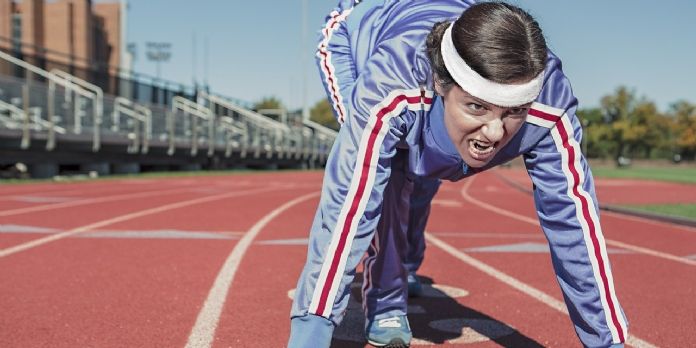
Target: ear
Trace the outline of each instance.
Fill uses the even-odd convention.
[[[445,92],[445,90],[442,86],[439,81],[439,79],[436,74],[434,77],[434,88],[436,93],[441,96],[444,96]]]

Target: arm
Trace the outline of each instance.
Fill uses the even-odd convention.
[[[549,133],[524,157],[527,168],[534,185],[535,204],[542,228],[549,242],[554,269],[577,334],[584,345],[590,347],[621,347],[627,338],[627,322],[615,293],[612,275],[599,217],[592,175],[579,146],[583,131],[575,114],[577,103],[571,92],[569,83],[559,69],[552,69],[541,95],[528,114],[537,124],[550,128]]]
[[[293,305],[290,347],[328,347],[334,326],[340,323],[349,298],[349,289],[358,263],[370,244],[382,212],[382,195],[391,174],[391,160],[396,152],[396,147],[406,133],[417,114],[423,108],[420,88],[403,88],[414,84],[400,77],[394,66],[394,59],[389,50],[377,50],[358,79],[352,92],[350,102],[351,115],[342,126],[327,163],[320,203],[311,230],[306,264],[297,286]]]
[[[322,27],[317,48],[316,61],[327,97],[333,108],[334,114],[338,122],[342,124],[348,116],[347,104],[351,90],[355,84],[357,75],[351,52],[350,39],[346,24],[346,20],[356,3],[351,0],[343,0],[338,5],[326,18],[325,25]]]

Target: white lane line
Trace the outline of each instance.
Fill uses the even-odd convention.
[[[498,214],[506,216],[514,219],[532,224],[536,226],[540,226],[538,220],[509,211],[503,208],[494,206],[476,199],[471,196],[467,191],[472,184],[474,177],[467,179],[465,184],[461,190],[462,197],[467,201],[480,207]],[[663,252],[630,244],[609,239],[604,238],[607,245],[618,247],[633,251],[639,253],[677,262],[692,266],[696,266],[696,261],[690,260],[686,258]]]
[[[109,238],[142,239],[239,239],[244,233],[240,231],[191,231],[171,229],[166,229],[162,230],[99,230],[82,234],[78,237],[85,238]],[[47,234],[60,233],[59,229],[20,225],[6,224],[0,224],[0,235],[5,234]]]
[[[38,186],[34,184],[27,185],[25,190],[7,193],[0,184],[0,201],[15,200],[22,197],[29,197],[37,195],[53,196],[58,195],[66,195],[73,199],[80,199],[79,194],[90,193],[96,193],[104,195],[119,191],[107,185],[111,184],[122,185],[135,184],[137,179],[106,181],[102,183],[91,182],[87,183],[75,183],[79,185],[70,185],[70,187],[52,187]],[[177,182],[161,181],[158,186],[164,186],[168,188],[187,186]],[[147,182],[142,182],[142,184],[151,184],[155,181],[151,180]],[[133,188],[132,185],[127,188]],[[79,196],[70,196],[77,194]]]
[[[154,231],[93,231],[89,233],[84,233],[79,236],[79,238],[93,238],[116,239],[164,239],[173,240],[177,239],[182,240],[223,240],[238,239],[242,236],[242,232],[226,232],[222,231],[216,232],[192,232],[172,230],[156,230]]]
[[[426,233],[426,240],[430,243],[438,247],[449,254],[481,271],[506,284],[534,298],[563,313],[568,314],[566,306],[563,302],[556,299],[551,296],[496,269],[480,261],[457,249],[429,233]]]
[[[696,232],[696,227],[681,225],[660,221],[624,214],[606,210],[600,207],[601,209],[601,215],[608,215],[613,217],[636,222],[649,224],[658,226],[684,230],[688,232]],[[498,178],[507,184],[528,195],[532,195],[531,183],[522,183],[507,179],[496,172]],[[595,182],[595,186],[597,186],[599,182]]]
[[[466,248],[462,250],[472,253],[543,253],[548,254],[550,250],[548,243],[544,243],[522,242],[524,243],[519,243],[496,245],[492,245],[480,247]],[[608,248],[607,253],[611,254],[622,253],[631,253],[627,250],[621,249]]]
[[[91,204],[102,203],[137,198],[169,194],[191,190],[190,186],[189,188],[180,188],[164,190],[151,191],[125,194],[104,197],[81,199],[72,201],[22,208],[0,211],[0,217],[10,216],[36,212],[77,206]]]
[[[63,202],[74,201],[81,198],[79,197],[52,196],[27,195],[22,196],[14,196],[12,200],[17,202],[28,203],[61,203]]]
[[[256,223],[235,246],[223,265],[209,293],[193,327],[187,342],[186,348],[204,348],[211,347],[220,317],[230,286],[241,261],[252,242],[265,225],[281,213],[295,205],[302,202],[318,196],[321,192],[313,192],[299,197],[286,203],[272,211]]]
[[[274,190],[278,188],[264,188],[260,189],[234,192],[205,197],[178,202],[123,215],[82,226],[60,233],[34,240],[4,249],[0,249],[0,258],[36,247],[45,244],[81,233],[87,232],[113,224],[145,216],[194,205],[232,197]]]
[[[431,202],[432,205],[439,205],[444,207],[453,208],[461,207],[462,205],[461,201],[455,200],[437,199],[433,199]]]
[[[515,278],[487,264],[474,258],[450,245],[434,236],[430,233],[426,233],[426,239],[428,243],[436,246],[457,259],[508,285],[558,311],[567,315],[569,314],[566,306],[564,302],[560,301],[538,289]],[[639,348],[656,348],[658,347],[633,335],[629,335],[627,342],[631,346]]]
[[[7,233],[7,234],[14,233],[12,234],[27,233],[43,233],[41,234],[55,233],[60,230],[57,229],[44,227],[32,226],[19,225],[11,224],[0,224],[0,234]]]
[[[645,223],[657,226],[664,227],[668,227],[674,229],[679,229],[684,230],[688,232],[696,232],[696,227],[681,225],[665,222],[653,220],[636,216],[627,215],[605,210],[603,210],[601,215],[608,215],[613,217],[640,223]]]
[[[14,192],[3,192],[0,189],[0,193],[3,193],[4,195],[0,197],[0,201],[14,200],[18,197],[31,196],[39,193],[43,195],[68,195],[85,192],[85,189],[90,190],[91,188],[78,189],[72,188],[68,189],[61,187],[62,188],[50,189],[42,189],[38,191],[36,189],[28,190],[25,192],[18,191],[13,193]]]
[[[542,233],[495,233],[471,232],[430,232],[436,236],[446,237],[463,238],[472,238],[495,239],[545,239]]]

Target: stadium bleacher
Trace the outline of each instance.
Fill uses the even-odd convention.
[[[0,50],[0,166],[15,168],[18,163],[25,165],[32,177],[45,178],[61,174],[94,172],[99,175],[130,173],[152,170],[220,169],[233,167],[298,168],[323,166],[337,132],[297,115],[289,118],[285,111],[271,110],[257,112],[230,98],[199,90],[189,94],[153,87],[144,98],[143,89],[134,84],[129,96],[107,94],[97,83],[59,69],[46,70]],[[276,117],[279,111],[282,117]]]

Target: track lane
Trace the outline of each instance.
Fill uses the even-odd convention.
[[[80,201],[51,204],[9,211],[0,212],[0,255],[5,254],[2,250],[35,240],[54,237],[33,233],[11,233],[11,230],[54,229],[56,234],[78,228],[83,221],[98,221],[109,219],[112,215],[127,214],[150,208],[150,204],[166,204],[170,199],[178,201],[195,198],[205,195],[228,191],[232,189],[253,187],[255,181],[246,179],[242,176],[232,176],[230,180],[221,179],[217,176],[202,177],[197,181],[188,178],[184,179],[180,178],[152,180],[138,180],[138,185],[129,184],[128,186],[141,186],[139,191],[103,197],[93,197]],[[258,179],[263,187],[286,187],[290,185],[297,186],[307,184],[300,181],[295,183],[289,183],[277,174],[258,175]],[[161,186],[174,186],[170,189],[142,191],[142,184],[151,188]]]
[[[105,219],[89,224],[77,227],[41,238],[0,250],[0,258],[31,249],[52,242],[82,233],[91,231],[121,222],[169,211],[208,202],[269,191],[273,188],[262,188],[260,189],[254,189],[201,197],[157,206],[120,215]]]
[[[631,199],[648,204],[696,203],[696,185],[636,180],[595,178],[595,186],[600,204],[630,204],[634,203]],[[531,193],[532,183],[525,171],[513,169],[500,169],[493,169],[497,176],[508,184],[522,190],[527,194]],[[624,221],[632,221],[660,228],[667,228],[679,231],[696,232],[696,227],[675,224],[607,211],[601,211],[602,215],[615,217]],[[614,190],[618,186],[622,189]]]
[[[0,334],[0,342],[12,342],[18,346],[35,346],[162,347],[183,346],[200,307],[220,266],[238,240],[97,239],[70,238],[35,249],[33,253],[20,253],[0,260],[0,278],[12,280],[0,286],[1,299],[22,299],[19,303],[3,304],[10,314],[2,315],[3,327],[9,329]],[[246,228],[266,210],[286,202],[306,190],[290,188],[273,193],[252,195],[245,198],[211,201],[208,208],[196,209],[199,220],[219,219],[220,215],[207,212],[234,209],[247,218],[229,222],[233,229]],[[176,223],[177,212],[172,210],[158,215],[141,216],[141,220],[158,220],[162,226],[167,226],[169,221]],[[45,335],[31,337],[38,326],[44,328]]]
[[[185,345],[186,338],[220,268],[238,240],[204,240],[100,239],[69,238],[0,261],[0,277],[13,280],[12,284],[0,285],[0,297],[13,300],[12,306],[0,305],[12,315],[0,314],[0,325],[4,328],[17,322],[21,324],[16,336],[8,337],[0,333],[0,346],[10,346],[18,336],[36,340],[40,346],[56,346],[54,342],[68,342],[74,345],[107,347],[126,346],[168,347]],[[421,272],[438,283],[465,289],[470,293],[461,299],[450,297],[411,302],[426,311],[410,315],[416,339],[434,342],[451,341],[454,346],[469,347],[515,346],[572,347],[579,346],[567,316],[446,253],[431,243]],[[305,241],[317,201],[300,203],[271,221],[250,246],[231,285],[218,328],[214,346],[283,346],[287,340],[290,302],[286,292],[294,287],[306,254]],[[618,293],[631,321],[630,333],[648,341],[666,346],[689,346],[694,336],[688,329],[696,326],[689,304],[680,300],[696,296],[693,287],[685,284],[694,272],[675,267],[674,262],[633,254],[610,254]],[[319,188],[321,176],[311,172],[307,175],[284,174],[273,178],[240,179],[261,186],[275,181],[296,184],[296,190],[275,195],[261,195],[238,202],[234,200],[204,203],[197,209],[181,209],[158,219],[146,217],[121,222],[104,228],[116,230],[153,230],[167,228],[195,231],[246,231],[265,214],[313,187]],[[444,203],[434,205],[428,230],[458,251],[481,247],[521,243],[545,243],[539,227],[511,219],[463,202],[460,194],[461,184],[446,183],[436,198]],[[476,259],[561,300],[551,269],[548,254],[505,254],[469,253]],[[428,325],[442,319],[463,318],[470,321],[454,321],[454,329],[461,329],[479,320],[496,323],[514,329],[513,334],[478,343],[461,342],[467,335],[437,330]],[[211,195],[226,187],[224,180],[198,191],[198,195]],[[364,347],[358,343],[345,339],[335,341],[337,347]],[[4,274],[7,260],[13,260],[14,271]],[[676,273],[686,276],[665,280],[665,274]],[[30,268],[44,269],[38,274]],[[489,221],[484,225],[472,221]]]
[[[220,320],[213,347],[249,347],[256,346],[281,347],[286,345],[289,334],[289,318],[291,301],[288,297],[288,291],[294,289],[306,257],[307,248],[306,240],[318,202],[316,198],[298,204],[292,207],[268,223],[258,236],[255,243],[251,244],[247,253],[241,264],[231,288]],[[316,192],[321,188],[316,185]]]
[[[614,247],[618,247],[690,265],[696,266],[696,261],[683,258],[696,252],[696,233],[690,233],[690,229],[683,226],[665,223],[651,224],[652,228],[647,226],[643,219],[627,218],[619,214],[609,214],[600,210],[602,227],[607,244]],[[492,205],[491,209],[502,208],[504,214],[513,215],[522,215],[514,218],[526,220],[531,224],[538,226],[538,222],[532,197],[527,194],[514,189],[506,189],[507,184],[498,175],[505,175],[507,171],[500,171],[496,174],[488,173],[476,177],[476,185],[467,185],[463,194],[464,198],[479,200],[483,204]],[[655,238],[658,233],[660,238]]]
[[[696,308],[690,304],[678,305],[678,298],[692,298],[695,294],[694,286],[688,285],[696,283],[696,274],[690,265],[675,263],[671,260],[635,253],[610,254],[617,292],[631,321],[630,333],[650,341],[671,346],[679,346],[692,339],[688,331],[692,324],[693,319],[684,322],[684,318],[689,318]],[[504,270],[527,283],[536,284],[546,293],[558,293],[557,297],[560,301],[560,294],[554,281],[549,277],[547,281],[542,281],[544,276],[532,274],[528,271],[536,265],[543,264],[550,265],[548,254],[542,253],[533,254],[517,253],[513,251],[506,253],[490,253],[476,254],[477,259]],[[507,215],[508,211],[499,207],[505,205],[504,200],[495,200],[495,209],[481,212],[482,216],[492,213],[500,214],[498,223],[503,223],[507,220],[516,220]],[[470,247],[461,239],[450,239],[450,243],[459,250]],[[670,308],[657,322],[652,308]],[[650,303],[645,302],[647,288],[650,288]],[[519,218],[519,222],[526,224],[538,223]],[[664,296],[666,291],[677,296]],[[499,245],[504,243],[491,241],[492,245]],[[670,274],[679,276],[670,278]],[[662,335],[657,332],[670,333]],[[610,244],[609,251],[613,250]],[[551,271],[546,274],[552,275]]]
[[[243,261],[230,291],[228,302],[223,312],[213,347],[248,347],[261,345],[274,346],[285,346],[289,331],[288,318],[291,302],[286,293],[295,287],[306,253],[306,238],[317,202],[307,202],[289,210],[270,223],[259,236],[259,241],[251,246],[248,254]],[[477,346],[498,346],[480,335],[475,339],[463,334],[436,330],[427,326],[434,321],[451,319],[477,321],[515,329],[496,339],[499,344],[534,347],[549,346],[564,347],[577,346],[577,341],[566,315],[557,312],[523,294],[491,280],[485,282],[478,271],[466,265],[457,265],[454,270],[452,258],[431,246],[423,268],[423,274],[434,278],[437,283],[466,289],[471,293],[461,301],[446,297],[421,301],[413,300],[413,304],[426,311],[411,315],[415,337],[418,345],[448,342],[455,346],[472,346],[472,340],[483,339]],[[350,311],[344,324],[351,328],[337,331],[338,338],[334,339],[333,347],[368,347],[361,338],[361,325]],[[437,215],[432,221],[439,221],[446,229],[461,228],[462,210],[479,213],[476,207],[437,207]],[[499,228],[500,234],[511,231],[508,225]],[[451,194],[456,197],[458,193],[455,189]],[[512,308],[523,308],[526,310],[509,310]],[[542,334],[538,327],[545,327]]]
[[[3,233],[0,234],[0,251],[11,247],[34,240],[48,237],[52,235],[111,218],[115,215],[120,215],[132,213],[151,208],[158,205],[166,204],[174,200],[186,200],[201,197],[202,193],[192,192],[187,189],[175,189],[167,194],[153,194],[139,195],[135,193],[129,193],[127,198],[122,195],[120,199],[104,200],[98,203],[84,204],[56,209],[50,209],[46,208],[9,216],[0,216],[0,225]],[[38,230],[50,231],[50,233],[26,233]],[[25,233],[17,233],[24,229]],[[104,198],[114,198],[110,196]]]
[[[253,283],[255,290],[253,296],[238,298],[233,302],[227,301],[230,286],[247,251],[258,234],[273,220],[295,206],[318,196],[321,192],[317,191],[300,196],[276,208],[255,223],[235,247],[226,260],[214,283],[191,331],[186,348],[206,348],[211,347],[216,336],[216,331],[225,304],[233,306],[240,302],[247,302],[249,298],[259,298],[259,290],[263,288],[264,284]],[[238,326],[234,326],[237,332],[243,332],[246,337],[256,337],[251,333]],[[245,322],[253,319],[245,315],[237,317]],[[238,313],[240,312],[228,309],[225,313]],[[262,325],[263,330],[269,330],[266,326]],[[262,332],[258,337],[267,336]],[[218,337],[217,344],[222,341]],[[270,305],[264,301],[265,306]],[[276,278],[271,276],[270,279]]]
[[[678,203],[694,203],[694,197],[696,197],[696,185],[681,183],[649,180],[633,179],[609,178],[599,178],[595,177],[595,187],[600,201],[604,204],[655,204]],[[519,185],[527,188],[531,190],[532,184],[527,172],[523,169],[507,168],[497,168],[498,173],[505,173],[506,177]]]
[[[71,208],[71,207],[143,197],[187,191],[198,192],[205,192],[222,187],[209,178],[197,181],[191,180],[140,180],[135,184],[131,184],[126,181],[109,182],[108,188],[97,186],[92,183],[87,183],[70,191],[70,195],[54,198],[64,198],[51,201],[51,196],[45,197],[42,191],[38,190],[26,193],[25,197],[36,197],[35,202],[8,201],[6,209],[0,209],[0,217],[13,216],[57,209]],[[231,188],[248,186],[248,182],[239,184],[229,183],[224,188]],[[18,196],[6,196],[12,198]]]

